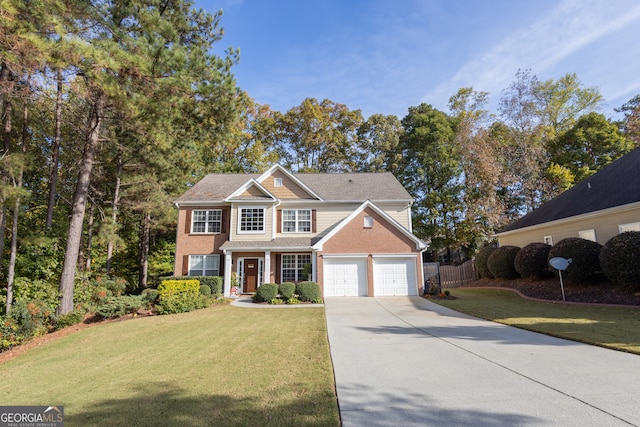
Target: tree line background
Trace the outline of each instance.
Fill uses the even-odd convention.
[[[530,70],[519,70],[511,84],[500,93],[498,113],[487,111],[489,94],[464,87],[451,96],[447,111],[440,111],[427,104],[409,107],[405,117],[375,114],[365,119],[359,111],[333,101],[308,98],[284,113],[254,102],[237,84],[231,71],[239,53],[229,49],[222,55],[213,55],[214,45],[222,39],[221,13],[211,14],[193,8],[188,0],[0,0],[0,281],[1,303],[7,311],[15,299],[55,301],[60,315],[72,311],[74,289],[97,277],[125,277],[131,289],[143,288],[172,271],[177,212],[170,202],[209,172],[263,172],[276,161],[295,172],[392,172],[414,197],[414,233],[430,242],[433,255],[463,247],[473,252],[499,228],[526,213],[640,145],[640,94],[617,109],[623,119],[615,122],[599,113],[604,101],[597,88],[586,87],[571,72],[557,80],[539,81]]]

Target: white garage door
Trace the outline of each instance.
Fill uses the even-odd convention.
[[[324,296],[367,296],[367,263],[366,259],[343,258],[337,259],[324,258]]]
[[[417,286],[416,263],[415,258],[391,258],[387,259],[383,258],[373,258],[374,284],[374,296],[394,296],[417,295]]]

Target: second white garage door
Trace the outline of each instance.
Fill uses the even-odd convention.
[[[367,260],[355,258],[324,258],[324,296],[367,296]]]
[[[415,258],[374,258],[373,262],[374,280],[374,296],[394,296],[417,295],[417,286],[416,263]]]

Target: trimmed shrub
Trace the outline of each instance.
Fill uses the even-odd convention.
[[[59,316],[55,318],[55,329],[58,330],[65,328],[65,327],[81,323],[83,321],[85,314],[84,310],[77,309],[73,311]]]
[[[289,282],[285,282],[281,284],[280,283],[278,290],[279,293],[281,297],[288,300],[292,298],[293,297],[295,293],[296,287],[295,283]]]
[[[640,289],[640,232],[632,231],[622,233],[612,238],[605,244],[600,253],[599,258],[603,273],[612,283],[636,287]]]
[[[306,282],[301,282],[296,285],[296,294],[298,294],[300,301],[307,302],[317,303],[321,302],[321,293],[319,285],[315,282],[311,281],[304,281]]]
[[[518,251],[514,261],[515,268],[519,275],[526,278],[531,278],[539,280],[552,275],[552,271],[549,269],[548,256],[551,246],[545,243],[535,242],[527,245]]]
[[[142,296],[127,295],[129,296],[124,296],[108,297],[103,303],[99,305],[96,311],[96,314],[104,318],[113,318],[122,316],[127,314],[134,313],[144,305],[145,303]]]
[[[159,314],[171,314],[191,311],[199,308],[203,308],[207,306],[206,298],[200,295],[200,280],[188,279],[186,280],[163,280],[158,289],[159,295],[159,305],[157,306]]]
[[[491,273],[487,265],[488,257],[494,252],[496,248],[491,246],[485,246],[479,250],[475,257],[475,269],[480,278],[486,278],[490,279],[494,277]]]
[[[604,278],[600,265],[599,257],[602,247],[599,243],[580,238],[565,238],[553,246],[549,252],[548,259],[556,257],[561,257],[573,260],[562,275],[569,282],[576,284],[591,284],[601,282]]]
[[[146,288],[141,292],[141,296],[145,302],[149,303],[150,304],[154,304],[158,301],[159,293],[157,289],[150,288]]]
[[[211,295],[221,295],[223,292],[223,284],[224,282],[223,277],[219,276],[171,276],[167,277],[163,277],[162,281],[185,280],[198,280],[200,285],[205,285],[211,287]]]
[[[266,283],[261,285],[256,289],[256,293],[254,294],[253,299],[256,302],[266,302],[270,301],[276,297],[278,293],[278,285],[274,283]]]
[[[495,278],[508,280],[517,278],[519,275],[515,268],[515,258],[520,249],[519,247],[506,245],[495,249],[487,259],[487,266],[490,272]]]
[[[199,293],[204,296],[211,296],[211,289],[209,286],[200,284],[200,288]]]

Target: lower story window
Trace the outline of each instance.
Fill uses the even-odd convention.
[[[304,273],[305,265],[311,264],[311,254],[283,254],[282,257],[281,264],[282,282],[296,282],[308,280]]]
[[[189,268],[188,272],[189,276],[219,276],[220,270],[220,255],[191,255],[189,258]]]

